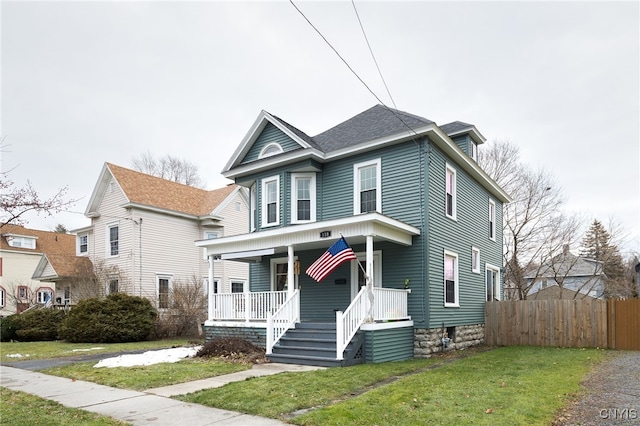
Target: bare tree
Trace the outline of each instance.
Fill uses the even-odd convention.
[[[111,293],[116,292],[128,292],[130,288],[128,279],[118,266],[110,266],[105,263],[104,259],[94,259],[93,263],[91,262],[83,262],[76,268],[75,275],[69,281],[73,302],[76,303],[81,300],[89,298],[102,298]]]
[[[149,151],[132,160],[131,165],[135,170],[168,180],[199,188],[203,188],[205,185],[199,174],[199,169],[195,164],[184,159],[180,159],[169,154],[163,157],[157,158]]]
[[[169,296],[170,304],[168,309],[159,314],[155,332],[161,337],[171,337],[178,336],[187,337],[199,335],[202,333],[200,325],[206,319],[207,313],[207,300],[203,280],[194,274],[188,279],[174,281]]]
[[[27,222],[23,216],[27,213],[32,212],[41,213],[47,216],[52,216],[75,204],[78,200],[66,200],[65,198],[68,188],[64,187],[61,189],[50,198],[41,198],[40,194],[34,189],[29,180],[23,188],[15,187],[14,181],[10,179],[9,174],[13,169],[0,171],[0,228],[8,224],[14,224],[21,225]],[[0,139],[0,152],[7,152],[6,136]]]
[[[533,169],[520,161],[519,149],[509,141],[497,141],[479,152],[479,164],[497,183],[511,195],[513,201],[505,205],[503,211],[503,225],[505,276],[505,285],[511,289],[511,297],[518,299],[526,299],[530,289],[545,267],[565,246],[575,243],[576,234],[581,222],[574,216],[567,216],[560,211],[563,201],[560,188],[552,175],[542,168]]]

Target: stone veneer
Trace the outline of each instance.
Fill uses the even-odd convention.
[[[420,358],[423,357],[429,357],[435,353],[440,353],[452,350],[461,350],[473,346],[484,344],[484,324],[477,324],[471,325],[455,326],[455,332],[454,339],[451,340],[448,347],[443,349],[443,330],[441,327],[432,329],[414,329],[414,357]]]

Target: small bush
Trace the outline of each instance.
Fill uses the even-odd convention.
[[[18,316],[14,314],[6,317],[0,318],[0,342],[7,342],[13,340],[17,340],[15,319]]]
[[[61,310],[51,309],[35,309],[17,315],[11,320],[15,329],[15,339],[21,341],[49,341],[58,339],[58,328],[65,316],[65,312]]]
[[[247,340],[233,337],[227,338],[218,338],[204,344],[202,348],[197,352],[195,356],[204,358],[217,357],[226,358],[231,360],[244,361],[256,363],[261,363],[266,362],[265,355],[265,350],[261,347],[255,345]]]
[[[91,298],[80,301],[69,313],[61,325],[59,331],[60,337],[70,342],[79,343],[115,343],[141,341],[146,340],[153,330],[157,313],[155,309],[146,298],[131,296],[121,293],[114,293],[103,299]]]

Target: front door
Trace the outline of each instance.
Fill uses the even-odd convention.
[[[366,267],[366,253],[357,253],[357,261],[351,261],[351,300],[353,300],[362,287],[366,285],[365,273]],[[373,256],[373,262],[374,278],[373,287],[382,287],[381,251],[374,251]]]

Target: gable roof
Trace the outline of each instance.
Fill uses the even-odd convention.
[[[93,265],[90,259],[85,256],[59,255],[52,254],[45,254],[39,262],[33,274],[32,279],[43,281],[55,281],[55,279],[74,277],[80,276],[87,273],[88,271],[92,271]],[[53,274],[47,276],[43,275],[48,265],[50,265],[54,272]]]
[[[75,255],[75,235],[60,233],[25,228],[25,227],[17,225],[8,224],[0,228],[0,234],[3,236],[0,239],[0,249],[9,251],[26,252],[55,255]],[[35,249],[31,249],[22,247],[13,247],[8,244],[7,239],[8,236],[19,236],[36,238],[36,245]]]
[[[89,217],[94,216],[100,200],[105,192],[111,176],[115,179],[122,190],[130,205],[158,209],[195,216],[204,216],[211,215],[233,192],[238,190],[238,186],[233,184],[217,189],[209,191],[160,178],[109,163],[105,163],[85,213]]]
[[[541,268],[536,277],[530,275],[524,278],[531,279],[537,278],[572,277],[581,277],[604,276],[603,267],[603,263],[595,260],[584,258],[574,255],[567,250],[567,251],[555,256]]]
[[[440,127],[449,137],[453,137],[464,134],[469,134],[472,139],[478,144],[483,144],[487,139],[478,131],[474,125],[466,123],[459,121],[455,121],[441,126]]]

